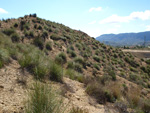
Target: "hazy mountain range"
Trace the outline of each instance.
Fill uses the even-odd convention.
[[[147,32],[132,33],[128,33],[112,34],[104,34],[98,37],[96,37],[96,41],[97,40],[101,42],[103,42],[108,45],[117,46],[122,46],[126,45],[124,46],[140,45],[144,45],[144,41],[144,39],[146,43],[145,43],[146,45],[150,45],[150,31],[145,31]]]

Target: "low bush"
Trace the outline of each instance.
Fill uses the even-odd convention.
[[[35,46],[39,47],[39,49],[43,50],[44,46],[44,43],[42,39],[40,38],[35,38],[33,42]]]
[[[89,84],[86,89],[87,94],[89,94],[89,95],[94,97],[97,101],[97,102],[101,104],[105,104],[107,100],[107,98],[105,94],[105,92],[102,86],[99,84],[95,82],[94,82],[90,84]]]
[[[29,97],[26,104],[25,111],[27,113],[63,113],[65,111],[62,99],[55,93],[57,92],[53,90],[52,87],[47,86],[49,85],[45,85],[39,82],[37,82],[33,84],[32,88],[33,90],[29,92]]]
[[[38,28],[40,30],[42,30],[43,29],[41,25],[39,25]]]
[[[94,58],[93,59],[98,62],[100,62],[100,58],[96,55],[92,57]]]
[[[67,58],[65,53],[63,52],[59,53],[55,58],[55,62],[58,64],[65,64],[67,62]]]
[[[148,64],[150,64],[150,59],[148,60],[144,61]]]
[[[74,70],[81,73],[83,72],[82,68],[84,67],[80,64],[79,63],[75,63],[74,66]]]
[[[83,64],[84,62],[82,58],[81,57],[77,57],[73,60],[77,63]]]
[[[73,50],[69,49],[67,49],[67,53],[70,54],[70,57],[76,57],[77,56],[75,52]]]
[[[11,35],[11,38],[12,42],[19,42],[20,40],[20,36],[16,33],[15,33]]]
[[[46,49],[50,51],[52,50],[52,43],[51,42],[47,42],[46,45]]]
[[[53,33],[50,37],[51,39],[56,40],[56,41],[61,39],[58,35],[54,34]]]
[[[135,73],[131,73],[129,74],[129,78],[131,81],[135,81],[136,82],[138,78],[138,77]]]
[[[5,29],[4,28],[3,33],[9,36],[13,34],[14,32],[15,34],[15,30],[13,29]]]
[[[48,74],[49,72],[49,68],[47,66],[46,67],[44,63],[40,62],[38,65],[33,68],[33,72],[35,76],[36,79],[41,80],[45,78]]]
[[[67,68],[72,69],[74,69],[75,65],[74,67],[75,63],[76,62],[70,61],[69,61],[67,65]]]
[[[17,22],[16,24],[15,22],[14,27],[17,28],[18,26]]]
[[[23,26],[24,31],[25,29],[28,30],[30,29],[30,27],[29,23],[25,23]]]
[[[70,79],[75,80],[76,74],[76,72],[72,69],[67,69],[65,73]]]
[[[133,67],[137,68],[139,65],[137,62],[132,59],[130,59],[127,57],[125,57],[125,61],[131,65]]]
[[[55,81],[62,82],[63,80],[63,72],[62,68],[58,65],[54,63],[52,63],[50,67],[50,79]]]
[[[0,68],[4,66],[2,65],[9,63],[10,61],[10,56],[9,52],[5,49],[0,49]]]
[[[96,64],[94,64],[93,67],[98,70],[100,70],[99,66]]]
[[[115,81],[116,79],[116,75],[114,71],[112,70],[110,70],[106,73],[109,73],[107,74],[113,78],[111,79]]]

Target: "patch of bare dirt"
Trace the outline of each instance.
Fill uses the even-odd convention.
[[[26,86],[26,82],[29,81],[30,77],[27,75],[23,74],[18,63],[14,60],[12,60],[12,61],[9,65],[4,67],[5,68],[0,69],[0,113],[17,113],[22,112],[23,108],[23,106],[26,96],[27,89]]]
[[[77,81],[71,80],[68,78],[64,78],[65,86],[66,88],[67,86],[68,91],[65,93],[67,94],[65,94],[68,99],[68,100],[72,106],[74,106],[89,112],[90,113],[117,113],[119,112],[115,110],[113,106],[107,106],[98,104],[95,99],[94,99],[86,94],[84,84],[80,83]]]
[[[32,81],[33,81],[33,77],[27,72],[25,70],[24,74],[20,68],[20,66],[17,61],[13,60],[12,61],[9,65],[8,65],[1,69],[0,70],[0,113],[22,113],[24,108],[24,103],[27,97],[27,92],[30,86],[29,86]],[[72,80],[68,78],[64,78],[64,84],[56,83],[52,83],[53,87],[56,87],[61,88],[61,86],[66,87],[67,87],[67,89],[64,95],[65,95],[64,99],[64,103],[66,103],[67,107],[73,108],[72,107],[74,106],[89,112],[90,113],[117,113],[117,112],[112,105],[101,105],[97,103],[94,99],[86,94],[84,84],[77,81]]]

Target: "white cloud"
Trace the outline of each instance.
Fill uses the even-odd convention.
[[[130,18],[133,19],[138,19],[145,20],[149,20],[150,18],[150,10],[146,10],[145,12],[134,12],[130,14]]]
[[[146,31],[150,31],[150,25],[147,25],[146,27]]]
[[[111,23],[118,23],[125,22],[129,22],[129,17],[128,16],[122,17],[117,15],[113,15],[109,17],[100,21],[100,24]]]
[[[90,7],[89,12],[96,11],[101,11],[102,9],[102,7],[93,8],[95,7],[91,8]]]
[[[89,23],[87,24],[95,24],[96,22],[97,21],[93,21]]]
[[[5,10],[1,8],[0,9],[0,14],[6,14],[9,13]]]
[[[104,19],[100,21],[100,24],[111,23],[117,23],[128,22],[132,20],[138,19],[145,20],[149,20],[150,18],[150,10],[147,10],[143,12],[133,12],[128,16],[123,16],[113,15]]]

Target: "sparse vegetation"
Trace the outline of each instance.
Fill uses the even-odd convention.
[[[27,102],[25,111],[28,113],[63,113],[65,110],[65,108],[61,99],[58,95],[57,93],[56,95],[56,91],[53,90],[52,87],[47,86],[49,85],[45,85],[39,82],[35,82],[37,83],[34,83],[32,87],[33,89],[33,90],[29,92],[29,97]]]
[[[20,40],[20,36],[18,34],[14,33],[15,34],[12,34],[11,38],[12,42],[19,42]]]
[[[125,53],[121,51],[121,49],[111,47],[103,44],[90,37],[81,31],[73,30],[68,27],[64,26],[64,25],[38,18],[36,15],[30,15],[23,18],[17,19],[13,21],[10,19],[0,22],[2,27],[0,27],[0,68],[9,66],[9,63],[14,60],[20,64],[20,68],[23,72],[27,71],[34,76],[35,80],[36,81],[40,80],[45,82],[48,77],[49,79],[47,80],[59,82],[59,86],[60,84],[64,85],[65,79],[63,79],[63,75],[73,80],[83,83],[82,85],[86,87],[86,93],[96,99],[98,103],[103,104],[111,103],[113,107],[116,105],[119,110],[125,106],[127,112],[129,107],[131,110],[136,111],[144,112],[148,113],[150,108],[148,98],[148,93],[150,86],[149,79],[150,81],[150,71],[149,60],[135,58],[134,56],[129,53]],[[52,100],[49,96],[54,92],[48,87],[44,85],[46,83],[38,83],[34,85],[33,89],[30,96],[26,111],[36,113],[46,112],[53,112],[57,110],[58,105],[61,105],[59,99],[54,106],[51,102],[56,100]],[[86,110],[76,108],[72,108],[71,113],[86,113]],[[133,86],[139,87],[136,93],[132,93]],[[26,84],[27,81],[20,81],[18,78],[18,83],[24,82]],[[51,107],[56,107],[52,111]],[[120,106],[115,104],[120,103]],[[34,107],[39,107],[35,110]]]
[[[58,65],[54,63],[52,63],[50,67],[50,79],[55,81],[62,82],[63,80],[63,72],[62,74],[63,70],[59,65]]]

